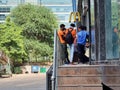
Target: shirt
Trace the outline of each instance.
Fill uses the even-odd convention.
[[[65,37],[65,31],[59,30],[58,31],[58,35],[60,42],[60,43],[64,44],[65,42],[64,38],[62,37]]]
[[[70,32],[71,30],[71,33],[74,39],[76,36],[76,30],[71,28],[70,28],[68,29],[67,29],[65,33],[67,34],[69,29]]]
[[[80,44],[85,45],[86,43],[86,37],[88,34],[85,30],[81,30],[81,31],[77,33],[77,43]]]

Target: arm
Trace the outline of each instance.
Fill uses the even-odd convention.
[[[65,37],[65,36],[62,31],[58,31],[58,36],[61,43],[65,43],[65,39],[64,41]]]
[[[86,37],[86,45],[84,45],[88,48],[90,46],[89,39],[89,34],[87,34]]]
[[[89,42],[89,35],[87,33],[86,38],[86,42],[90,43]]]
[[[76,46],[77,42],[77,34],[74,39],[74,43]]]

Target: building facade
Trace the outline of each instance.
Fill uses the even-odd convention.
[[[72,0],[59,0],[61,1],[57,0],[0,0],[0,23],[4,22],[6,17],[8,16],[6,15],[9,15],[11,10],[15,7],[20,4],[29,3],[36,5],[42,5],[48,7],[50,9],[51,9],[58,19],[59,24],[60,23],[63,23],[67,26],[69,26],[69,22],[67,21],[69,21],[69,17],[70,13],[72,10]]]
[[[42,5],[43,5],[51,9],[57,17],[60,24],[63,23],[68,27],[69,25],[69,17],[70,13],[72,10],[72,0],[41,0]]]

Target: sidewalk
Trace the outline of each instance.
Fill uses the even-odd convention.
[[[0,90],[45,90],[46,88],[46,74],[44,73],[33,73],[31,74],[13,74],[13,76],[9,78],[0,78],[0,84],[1,82],[0,86]]]

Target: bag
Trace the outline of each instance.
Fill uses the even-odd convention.
[[[65,40],[67,44],[72,44],[74,40],[74,39],[71,32],[73,31],[71,30],[72,31],[68,30],[68,33],[66,35]]]

